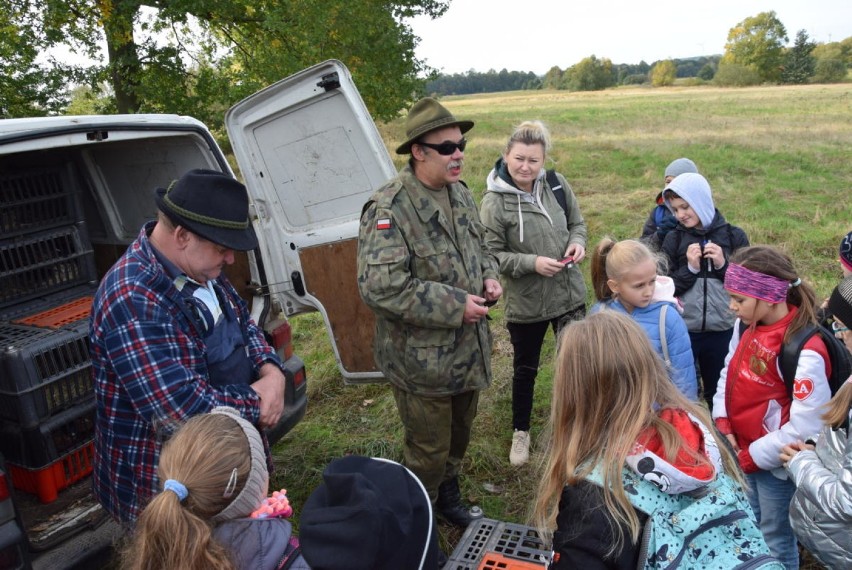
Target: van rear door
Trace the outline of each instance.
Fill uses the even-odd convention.
[[[382,139],[359,94],[345,65],[333,59],[288,77],[236,104],[226,115],[226,126],[241,173],[254,202],[258,222],[255,227],[264,234],[261,244],[267,282],[262,284],[288,317],[317,309],[323,316],[341,373],[347,382],[372,381],[381,377],[373,360],[374,316],[361,300],[357,288],[356,265],[357,238],[361,208],[371,194],[396,173]]]

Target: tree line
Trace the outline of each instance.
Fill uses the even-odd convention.
[[[299,70],[326,59],[337,58],[348,67],[371,114],[378,120],[393,119],[415,99],[427,93],[444,94],[543,88],[581,90],[596,90],[624,84],[671,85],[677,78],[728,85],[844,81],[852,61],[852,38],[828,44],[814,44],[802,29],[789,49],[786,30],[773,11],[745,19],[730,30],[724,55],[634,64],[614,64],[608,59],[591,56],[565,69],[554,67],[543,76],[505,69],[440,76],[414,54],[418,39],[407,22],[414,16],[438,18],[446,12],[452,0],[388,0],[377,7],[372,0],[205,0],[5,0],[0,3],[0,118],[61,114],[172,113],[195,116],[221,135],[224,111],[244,97]],[[58,58],[55,53],[71,53],[75,58]]]
[[[555,89],[577,91],[600,90],[619,85],[638,85],[669,86],[679,78],[692,79],[692,84],[709,83],[724,86],[747,86],[765,83],[776,84],[829,83],[845,81],[852,64],[852,37],[836,42],[818,44],[812,41],[804,29],[797,33],[793,46],[784,47],[789,40],[785,26],[773,11],[747,18],[729,30],[724,54],[680,59],[661,60],[650,64],[643,61],[637,64],[615,64],[609,59],[592,55],[565,69],[554,66],[541,77],[522,72],[502,70],[482,73],[471,70],[463,74],[439,75],[426,84],[426,92],[442,95],[525,89]]]

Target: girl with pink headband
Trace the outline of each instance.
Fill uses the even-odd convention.
[[[808,341],[801,353],[795,375],[793,394],[789,394],[779,369],[778,358],[783,344],[792,334],[811,323],[817,323],[815,294],[812,288],[800,279],[789,257],[778,249],[768,246],[754,246],[738,250],[731,259],[723,283],[731,298],[730,308],[747,329],[736,324],[713,403],[713,417],[718,428],[731,443],[750,486],[749,499],[771,552],[791,570],[799,567],[797,541],[789,522],[789,507],[796,488],[783,468],[780,457],[782,448],[820,430],[823,424],[821,415],[832,394],[827,380],[831,370],[826,346],[817,334]]]

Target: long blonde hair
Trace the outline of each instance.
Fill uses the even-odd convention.
[[[623,529],[629,529],[629,538],[634,544],[639,540],[640,522],[624,490],[621,474],[628,454],[642,431],[653,427],[661,437],[669,461],[673,461],[683,444],[682,436],[671,425],[659,419],[654,407],[682,409],[695,415],[708,427],[713,425],[706,409],[686,400],[670,380],[663,362],[657,355],[641,327],[628,316],[614,311],[603,311],[565,326],[561,334],[554,379],[551,418],[544,469],[534,510],[535,523],[546,534],[555,527],[559,498],[564,486],[578,484],[597,466],[603,470],[604,506],[611,519],[614,540],[608,555],[615,553],[623,546],[625,539]],[[719,445],[726,472],[742,483],[742,477],[734,457],[724,445]],[[708,462],[702,454],[689,453],[696,462]]]
[[[223,414],[204,414],[189,419],[164,446],[159,461],[158,474],[161,484],[168,479],[177,480],[187,488],[188,496],[182,503],[175,493],[164,491],[153,497],[138,519],[131,541],[122,556],[122,567],[133,570],[153,570],[157,569],[180,570],[233,570],[235,566],[228,551],[214,539],[211,518],[225,508],[242,489],[251,469],[251,455],[248,441],[242,429],[234,420]],[[237,487],[229,498],[222,497],[235,467],[237,471]]]
[[[839,428],[844,424],[848,417],[852,406],[852,382],[846,381],[832,398],[828,404],[828,410],[823,416],[823,420],[829,425],[835,428]],[[847,428],[847,438],[852,436],[852,432]]]

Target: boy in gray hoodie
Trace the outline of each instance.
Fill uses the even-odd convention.
[[[684,173],[673,179],[664,189],[664,202],[678,221],[677,227],[666,235],[661,248],[669,260],[669,274],[675,283],[675,295],[681,299],[684,308],[683,317],[689,331],[692,348],[700,373],[704,397],[711,409],[713,397],[732,334],[735,317],[729,308],[729,298],[723,286],[729,257],[735,250],[749,245],[748,237],[742,229],[728,223],[714,204],[710,185],[704,177],[697,173]]]

